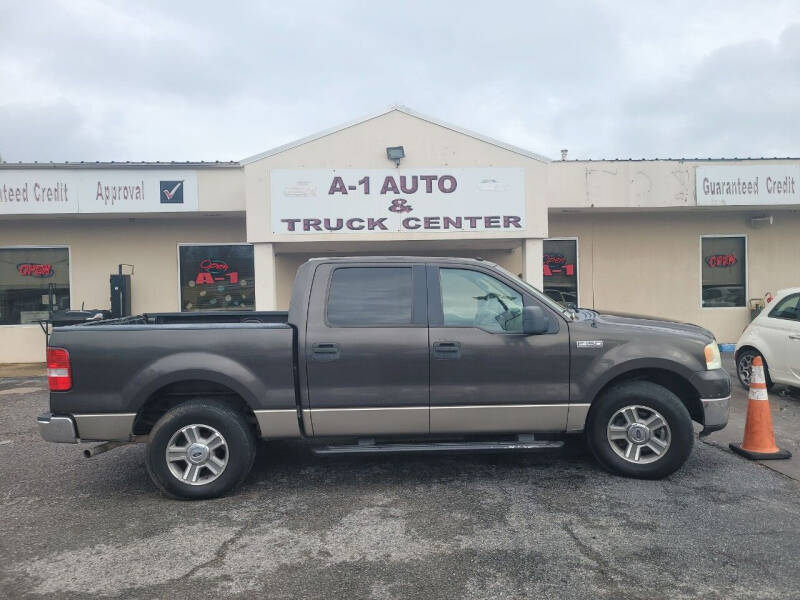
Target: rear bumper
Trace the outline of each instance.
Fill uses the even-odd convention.
[[[729,414],[730,395],[722,398],[700,398],[704,413],[703,429],[701,433],[703,435],[722,429],[727,425]]]
[[[57,443],[78,443],[78,438],[75,424],[71,417],[65,416],[57,416],[50,413],[45,413],[37,418],[40,435],[45,441]]]
[[[37,418],[41,436],[47,441],[61,443],[77,443],[81,441],[130,441],[132,437],[133,424],[137,413],[103,413],[60,415],[46,413]]]

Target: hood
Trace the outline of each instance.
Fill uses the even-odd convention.
[[[714,335],[708,330],[697,325],[667,319],[656,317],[600,310],[596,311],[587,311],[593,313],[595,322],[625,327],[651,329],[649,330],[687,335],[699,338],[706,338],[710,341],[714,339]],[[588,320],[593,319],[589,315]]]

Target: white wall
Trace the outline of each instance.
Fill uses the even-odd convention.
[[[135,272],[132,278],[132,309],[133,313],[179,311],[177,243],[205,243],[244,242],[245,226],[243,217],[164,216],[159,218],[120,219],[116,218],[81,218],[63,217],[59,219],[21,218],[0,221],[0,247],[26,245],[69,246],[72,276],[70,298],[73,309],[79,309],[83,303],[86,308],[108,309],[110,305],[109,274],[117,272],[118,263],[135,264]],[[0,326],[0,362],[39,362],[44,360],[44,337],[38,326]]]

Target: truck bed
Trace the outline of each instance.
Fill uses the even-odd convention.
[[[73,384],[70,391],[51,393],[51,411],[77,413],[136,413],[149,398],[182,381],[181,389],[171,390],[181,394],[193,393],[234,394],[244,399],[252,409],[294,409],[296,405],[293,364],[295,331],[287,322],[287,312],[205,312],[201,313],[151,313],[120,319],[92,322],[71,326],[54,328],[49,341],[49,346],[70,349]]]

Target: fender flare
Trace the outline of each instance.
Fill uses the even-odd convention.
[[[207,352],[186,352],[168,355],[149,364],[138,373],[137,377],[131,379],[122,391],[122,395],[130,411],[138,413],[150,397],[160,389],[170,384],[193,380],[208,381],[227,387],[242,398],[251,410],[259,408],[258,379],[253,372],[234,360],[218,354]],[[198,367],[194,365],[214,365],[211,367]]]
[[[668,372],[679,378],[699,394],[699,390],[691,382],[692,371],[680,363],[661,358],[640,358],[623,362],[604,372],[603,376],[597,379],[585,395],[590,405],[594,405],[595,401],[603,389],[607,387],[609,383],[627,374],[644,370],[655,370]]]

